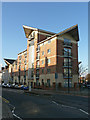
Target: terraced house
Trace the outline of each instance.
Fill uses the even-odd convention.
[[[43,30],[36,28],[30,27],[23,25],[24,31],[25,31],[25,35],[27,39],[27,49],[24,51],[18,54],[18,56],[17,60],[13,62],[12,67],[12,78],[14,83],[31,85],[31,86],[35,88],[39,87],[44,88],[55,88],[57,84],[58,87],[68,87],[68,78],[69,80],[69,86],[72,87],[76,87],[78,83],[78,46],[79,36],[78,29],[78,25],[75,25],[59,33],[55,33]]]

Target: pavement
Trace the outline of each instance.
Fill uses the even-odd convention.
[[[90,97],[90,93],[89,95],[90,92],[90,89],[84,89],[76,91],[69,91],[69,94],[68,91],[54,90],[49,90],[37,89],[33,89],[32,87],[31,91],[26,90],[23,92],[28,93],[39,95],[52,95],[56,94],[69,95],[79,96],[86,97]]]
[[[13,116],[11,111],[8,105],[4,102],[2,104],[2,120],[7,119],[13,119]]]
[[[5,120],[9,119],[7,120],[13,119],[13,115],[11,111],[9,104],[8,106],[9,102],[10,101],[8,101],[4,98],[0,97],[0,101],[3,101],[1,102],[0,103],[0,107],[3,109],[0,109],[0,114],[1,112],[0,117],[1,118],[3,119],[1,120],[4,120],[7,119]]]

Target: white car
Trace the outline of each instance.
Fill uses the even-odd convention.
[[[18,88],[18,85],[15,85],[15,88]]]
[[[3,82],[2,87],[6,87],[8,85],[4,83]]]
[[[6,86],[10,88],[12,86],[10,84],[6,84],[8,85]]]

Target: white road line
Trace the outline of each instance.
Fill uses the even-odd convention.
[[[81,109],[79,109],[75,107],[67,106],[62,104],[63,107],[74,108],[72,109],[77,109],[86,114],[89,115],[89,113]],[[54,101],[51,101],[55,104],[57,105],[59,104]]]
[[[79,110],[88,115],[89,115],[89,113],[81,109],[79,109]]]
[[[51,101],[55,104],[57,105],[59,104],[54,101]]]
[[[78,109],[75,107],[67,106],[62,104],[63,107],[73,108],[74,109]]]
[[[22,119],[15,114],[12,115],[21,120],[22,120]]]

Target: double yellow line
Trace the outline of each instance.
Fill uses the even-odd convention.
[[[0,99],[1,97],[4,102],[9,103],[9,101],[1,96],[0,95]]]

